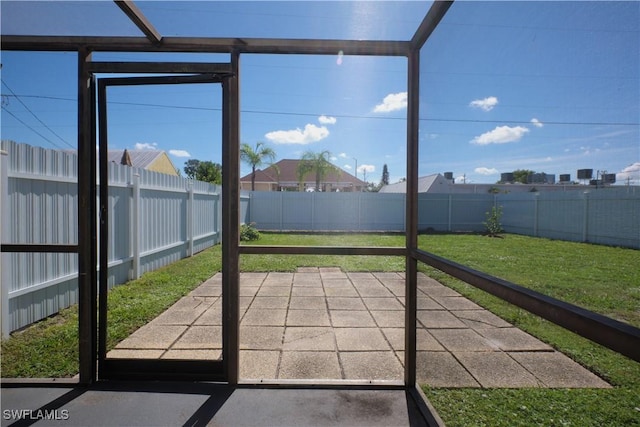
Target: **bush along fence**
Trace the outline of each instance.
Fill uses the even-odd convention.
[[[211,184],[111,163],[109,167],[109,196],[108,205],[109,227],[109,288],[210,247],[221,241],[221,187]],[[51,150],[10,142],[3,142],[1,195],[2,243],[43,244],[78,244],[77,223],[79,214],[77,207],[77,156],[73,153]],[[2,329],[3,335],[51,315],[77,302],[77,283],[78,259],[76,254],[58,253],[2,253],[1,277],[2,281]],[[248,196],[242,195],[243,212],[247,211]]]

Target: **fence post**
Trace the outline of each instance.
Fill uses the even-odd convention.
[[[194,252],[194,220],[195,216],[194,201],[194,194],[193,181],[189,181],[188,186],[188,191],[187,214],[187,223],[188,245],[188,251],[187,256],[193,256]]]
[[[448,231],[451,232],[452,228],[452,194],[449,194],[448,197]]]
[[[284,201],[284,196],[282,191],[280,191],[280,210],[279,214],[280,222],[280,231],[283,232],[283,221]]]
[[[222,217],[222,206],[224,201],[222,197],[223,192],[221,185],[216,185],[216,192],[215,205],[217,222],[216,223],[216,230],[218,233],[218,243],[221,243],[223,238]]]
[[[534,216],[533,235],[534,237],[538,237],[538,217],[539,199],[540,193],[535,191],[534,196]]]
[[[316,192],[315,191],[311,193],[311,227],[312,231],[315,230],[315,196]]]
[[[401,200],[402,202],[402,231],[406,233],[406,193],[404,193]],[[420,219],[420,212],[418,209],[418,223]]]
[[[358,230],[361,230],[362,202],[362,194],[365,194],[362,192],[358,192]]]
[[[583,236],[582,241],[587,243],[588,239],[588,227],[589,205],[589,191],[587,190],[583,192],[584,196],[584,204],[583,225]]]
[[[11,265],[11,254],[7,253],[2,253],[0,263],[0,286],[1,294],[0,298],[1,302],[0,308],[1,328],[2,338],[8,338],[10,333],[9,312],[9,299],[8,297],[11,273],[9,269]],[[9,214],[8,175],[8,154],[5,150],[0,150],[0,244],[8,237]]]
[[[132,209],[132,218],[130,223],[131,229],[130,233],[133,259],[133,279],[137,279],[141,276],[140,269],[140,236],[141,232],[140,227],[140,174],[136,172],[133,176],[133,186]]]

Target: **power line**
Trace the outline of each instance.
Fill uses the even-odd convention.
[[[531,121],[503,120],[484,120],[462,119],[425,118],[419,118],[420,121],[456,122],[469,123],[493,123],[516,124],[531,124]],[[639,126],[640,122],[571,122],[549,121],[543,121],[542,125],[587,125],[610,126]]]
[[[129,102],[108,101],[108,104],[128,105],[167,108],[186,109],[210,111],[221,111],[221,108],[201,107],[185,106],[161,104],[153,104]],[[567,106],[533,105],[501,104],[503,107],[518,108],[526,108],[563,109]],[[76,102],[76,99],[51,96],[37,95],[18,95],[24,98],[34,98]],[[336,117],[351,118],[364,118],[385,119],[404,120],[404,118],[398,118],[365,116],[331,115]],[[431,103],[428,105],[469,106],[467,104],[448,102],[440,102],[436,103]],[[275,112],[275,114],[283,114],[314,116],[319,115],[314,113]],[[576,106],[572,106],[571,109],[590,110],[596,110],[600,107]],[[258,113],[263,114],[269,114],[270,112],[254,110],[242,110],[242,112]],[[613,107],[606,110],[617,109],[626,109],[623,107]],[[622,123],[626,125],[638,125],[639,123]],[[554,122],[557,124],[564,124],[563,122]],[[2,95],[4,96],[13,97],[13,95]],[[462,119],[450,119],[453,120],[464,120]],[[583,124],[592,124],[586,122]],[[566,124],[574,124],[568,122]],[[526,123],[523,121],[520,123]]]
[[[530,120],[491,120],[469,119],[441,118],[432,118],[420,117],[419,121],[442,122],[473,123],[493,123],[516,124],[530,124]],[[108,104],[127,105],[160,108],[185,109],[189,110],[212,111],[222,111],[222,108],[208,107],[199,107],[161,104],[109,101]],[[571,125],[624,126],[639,126],[640,122],[575,122],[553,121],[544,121],[543,125]],[[317,117],[323,114],[313,113],[282,111],[250,110],[246,109],[240,113],[271,115],[281,115],[311,117]],[[393,120],[405,121],[407,117],[394,117],[363,115],[332,114],[330,115],[337,118],[358,119]],[[29,97],[61,100],[70,101],[77,101],[74,99],[68,98],[41,96],[33,96],[21,95],[24,97]]]
[[[31,130],[38,135],[58,149],[62,149],[64,148],[55,143],[48,138],[43,135],[28,124],[23,121],[3,106],[2,105],[2,110],[3,110],[25,126],[26,127]]]
[[[71,148],[76,148],[69,143],[54,131],[39,118],[20,98],[19,96],[14,93],[12,89],[8,86],[4,80],[2,80],[2,83],[11,93],[23,106],[31,115],[47,129],[65,144]],[[9,111],[6,108],[5,111]]]

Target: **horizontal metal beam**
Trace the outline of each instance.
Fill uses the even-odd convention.
[[[99,378],[113,380],[134,380],[138,381],[143,380],[156,381],[161,380],[184,381],[224,381],[223,369],[223,362],[220,360],[194,360],[142,359],[104,359],[99,367],[101,374]]]
[[[100,87],[105,86],[124,86],[147,85],[181,84],[215,83],[221,83],[224,79],[216,75],[208,75],[205,74],[201,75],[171,76],[155,76],[133,77],[102,78],[98,80]]]
[[[17,36],[5,35],[0,41],[1,50],[26,51],[76,51],[83,48],[96,52],[102,51],[117,52],[168,52],[201,53],[230,53],[234,51],[241,53],[339,55],[340,51],[344,55],[389,56],[407,56],[411,47],[410,41],[365,41],[343,40],[289,39],[227,38],[164,37],[159,45],[155,45],[143,37],[58,36]]]
[[[416,259],[508,302],[528,311],[634,360],[640,362],[640,330],[630,325],[590,311],[575,305],[554,298],[470,268],[449,260],[421,250],[416,250],[411,253]]]
[[[231,74],[232,71],[230,63],[202,63],[180,62],[101,62],[95,61],[87,64],[87,71],[94,73],[175,73],[204,74]]]
[[[396,380],[392,380],[332,379],[256,379],[252,380],[240,380],[237,387],[247,389],[307,389],[311,388],[315,390],[321,389],[328,390],[334,389],[351,390],[407,390],[404,382]]]
[[[78,253],[78,245],[69,245],[47,244],[2,244],[0,247],[1,252],[33,253]]]
[[[240,245],[239,250],[240,254],[267,254],[290,255],[350,255],[395,256],[405,256],[407,252],[405,247],[362,247],[358,246],[354,247],[320,246],[273,246],[251,245]]]

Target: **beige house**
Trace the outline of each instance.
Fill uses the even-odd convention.
[[[300,191],[300,184],[297,174],[297,170],[300,160],[290,159],[284,159],[263,170],[256,170],[255,183],[255,191]],[[326,175],[320,184],[322,192],[359,192],[365,189],[367,183],[341,169],[339,173],[333,172]],[[315,174],[311,172],[304,176],[302,184],[303,191],[311,191],[315,188]],[[241,190],[251,190],[251,172],[240,179],[240,184]]]
[[[160,150],[108,150],[108,161],[161,173],[177,176],[179,175],[178,171],[166,153]]]

